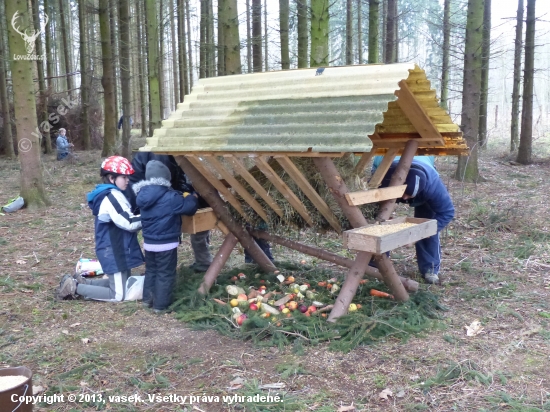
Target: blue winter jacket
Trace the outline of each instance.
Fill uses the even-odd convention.
[[[198,200],[194,195],[189,195],[184,198],[181,193],[171,188],[171,183],[167,180],[163,178],[152,178],[152,179],[142,181],[132,186],[136,194],[136,203],[140,210],[142,222],[144,242],[148,244],[165,244],[178,242],[181,234],[181,214],[191,216],[196,213],[198,206]]]
[[[87,200],[95,219],[95,231],[96,255],[101,264],[103,270],[107,275],[129,270],[144,263],[144,258],[137,237],[137,232],[141,227],[141,220],[139,216],[134,216],[130,210],[130,204],[123,194],[114,184],[98,184],[96,189],[87,194]]]
[[[438,224],[438,232],[442,230],[453,219],[455,210],[450,196],[437,171],[427,163],[413,160],[411,165],[411,169],[417,169],[423,171],[426,177],[426,182],[424,188],[413,198],[406,202],[412,207],[417,207],[428,206],[434,213],[434,219],[436,219]],[[387,173],[382,182],[381,187],[387,187],[397,166],[398,162],[394,161]]]

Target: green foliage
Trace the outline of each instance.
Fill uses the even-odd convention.
[[[489,385],[492,381],[492,377],[484,375],[478,370],[478,366],[473,362],[468,360],[460,363],[451,363],[440,369],[434,377],[427,379],[419,385],[425,390],[428,390],[434,387],[451,385],[459,380],[469,381],[474,380],[479,382],[485,385]]]
[[[548,401],[542,405],[540,405],[540,401],[531,401],[525,398],[521,397],[517,399],[512,398],[508,393],[504,392],[499,392],[494,396],[490,396],[486,398],[490,403],[501,406],[505,405],[507,411],[516,412],[541,412],[550,410],[550,401]]]
[[[176,318],[199,330],[213,329],[222,334],[239,339],[251,341],[259,346],[274,346],[282,348],[290,344],[294,345],[295,353],[301,353],[303,345],[314,345],[328,341],[332,350],[347,352],[359,345],[372,344],[390,337],[405,340],[410,336],[420,334],[438,326],[439,310],[444,309],[438,302],[437,296],[427,291],[420,291],[411,295],[408,302],[401,303],[386,299],[370,296],[370,289],[388,290],[381,282],[370,282],[359,286],[354,302],[362,304],[362,309],[341,317],[336,323],[330,323],[324,318],[315,314],[309,317],[297,311],[292,312],[292,317],[264,318],[255,312],[248,313],[249,317],[239,328],[233,319],[230,306],[216,303],[213,298],[229,301],[225,286],[233,283],[230,278],[244,272],[246,278],[235,283],[247,291],[250,286],[258,287],[262,284],[266,285],[268,291],[286,292],[289,288],[280,284],[273,274],[259,274],[256,266],[248,265],[221,273],[207,297],[200,295],[197,291],[203,276],[198,275],[185,268],[180,271],[175,293],[176,302],[172,305]],[[296,265],[286,262],[278,262],[278,266],[285,276],[294,276],[297,283],[308,283],[315,285],[319,282],[334,277],[335,273],[303,265]],[[335,296],[323,288],[318,288],[315,299],[327,303],[333,303]],[[305,303],[312,303],[306,299]]]

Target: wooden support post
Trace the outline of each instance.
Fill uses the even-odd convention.
[[[369,188],[378,188],[391,165],[399,150],[400,149],[394,148],[390,148],[383,157],[382,161],[374,173],[369,182],[368,185]]]
[[[393,174],[388,187],[399,186],[404,184],[414,157],[416,153],[419,143],[415,140],[409,140],[406,144],[397,166]],[[388,220],[396,207],[395,199],[392,199],[381,202],[379,212],[376,220],[381,221]]]
[[[392,292],[396,300],[401,301],[407,301],[409,297],[402,284],[389,257],[385,254],[375,255],[375,261],[378,267],[380,272],[384,278],[385,282]]]
[[[228,259],[232,251],[238,242],[238,239],[230,232],[225,238],[220,248],[209,267],[198,290],[202,295],[206,295],[209,291]]]
[[[367,225],[367,221],[357,207],[349,205],[345,196],[348,190],[331,159],[325,158],[314,158],[314,162],[334,197],[352,226],[356,228]],[[337,299],[337,303],[329,316],[328,320],[333,321],[345,314],[357,290],[360,281],[373,255],[367,252],[358,252],[355,263],[348,274]],[[408,140],[399,162],[398,169],[406,172],[398,175],[393,174],[390,184],[392,186],[402,185],[405,181],[410,165],[418,147],[418,141]],[[382,275],[386,284],[390,287],[395,298],[402,300],[408,300],[408,295],[401,282],[394,279],[397,275],[394,271],[386,270]],[[381,209],[378,215],[378,220],[388,220],[393,210],[389,205],[395,205],[395,200],[389,200],[383,203],[387,206]]]
[[[297,242],[259,230],[249,230],[249,233],[254,237],[266,240],[273,243],[278,244],[297,251],[327,261],[331,262],[343,267],[352,268],[355,262],[354,260],[346,258],[334,253],[322,249]],[[416,292],[418,289],[418,282],[408,278],[399,277],[407,291],[412,292]],[[364,273],[368,276],[383,282],[384,278],[376,268],[369,266],[368,265]]]
[[[239,241],[262,270],[266,272],[273,272],[277,269],[244,228],[237,222],[233,218],[227,209],[223,201],[214,187],[194,166],[185,156],[176,156],[175,159],[192,182],[194,187],[197,191],[206,201],[227,228]]]
[[[355,167],[353,172],[358,175],[362,176],[365,172],[365,168],[368,162],[374,157],[376,150],[377,149],[373,146],[370,152],[367,152],[362,155],[361,158]]]

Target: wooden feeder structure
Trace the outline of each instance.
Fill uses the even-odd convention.
[[[238,241],[265,272],[275,272],[276,268],[257,245],[252,235],[349,268],[348,274],[329,318],[334,320],[346,312],[364,275],[385,281],[397,300],[408,300],[408,292],[417,290],[418,284],[412,280],[399,277],[385,251],[432,235],[436,229],[433,221],[407,220],[405,228],[387,235],[369,235],[368,224],[358,206],[367,203],[382,202],[376,221],[383,223],[388,220],[395,207],[395,199],[400,198],[405,190],[404,183],[414,155],[468,155],[468,148],[459,129],[439,103],[425,72],[413,63],[366,65],[292,70],[201,79],[192,91],[140,150],[173,155],[211,208],[199,210],[195,216],[183,218],[182,230],[189,234],[218,227],[226,236],[198,291],[206,295]],[[283,218],[281,200],[275,200],[246,168],[251,161],[282,195],[284,199],[309,225],[313,225],[309,210],[269,164],[270,158],[275,160],[336,232],[342,233],[341,225],[331,209],[296,165],[295,160],[301,157],[312,158],[325,183],[353,229],[343,233],[345,245],[358,252],[354,261],[328,251],[296,242],[261,230],[247,229],[235,220],[228,209],[227,203],[247,221],[249,217],[243,210],[243,201],[263,220],[269,219],[265,207]],[[361,157],[354,170],[361,175],[372,156],[383,155],[383,161],[369,181],[369,190],[350,193],[332,160],[348,153]],[[400,161],[388,188],[378,188],[393,160],[400,154]],[[264,207],[253,197],[252,191],[263,200]],[[372,257],[379,269],[368,266]],[[250,185],[247,190],[240,181]]]

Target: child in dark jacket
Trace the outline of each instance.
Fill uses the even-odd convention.
[[[172,302],[172,292],[175,284],[177,260],[177,248],[179,244],[181,229],[181,215],[194,215],[198,207],[198,198],[196,194],[183,194],[171,188],[171,172],[161,161],[152,160],[147,163],[145,176],[146,180],[139,182],[133,186],[136,196],[136,204],[140,208],[143,232],[146,266],[143,296],[143,303],[158,312],[167,309]]]
[[[141,228],[141,220],[139,216],[134,216],[131,211],[130,204],[123,193],[129,182],[128,176],[134,172],[128,160],[120,156],[111,156],[103,161],[100,172],[103,183],[96,186],[95,190],[87,194],[87,200],[95,219],[94,223],[95,231],[96,255],[105,274],[107,274],[107,279],[86,279],[79,276],[74,277],[69,275],[64,276],[55,296],[59,299],[75,298],[79,295],[89,299],[105,301],[121,301],[125,299],[126,283],[132,269],[143,264],[144,260],[137,238],[137,233]]]
[[[445,228],[453,218],[455,211],[452,200],[443,182],[434,167],[424,161],[413,160],[405,182],[407,186],[404,195],[398,202],[405,202],[414,208],[414,217],[418,218],[435,219],[437,223],[437,234],[420,240],[415,243],[418,267],[421,274],[427,283],[438,283],[441,260],[441,252],[439,232]],[[383,179],[381,187],[387,187],[399,162],[394,161]]]

